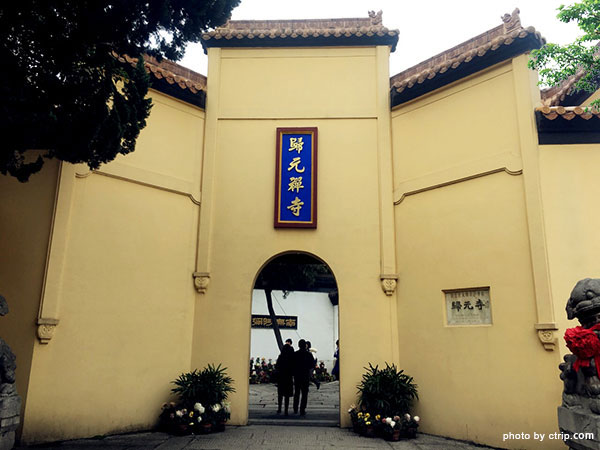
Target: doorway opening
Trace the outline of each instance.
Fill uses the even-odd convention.
[[[288,252],[276,256],[265,263],[258,273],[252,291],[251,342],[249,376],[249,424],[339,426],[340,405],[338,353],[336,343],[339,337],[338,287],[333,272],[325,262],[316,256],[303,252]],[[290,385],[289,373],[297,371],[301,357],[298,353],[290,354],[290,348],[285,348],[290,339],[292,343],[293,351],[297,353],[300,339],[311,343],[309,353],[315,361],[309,386],[306,415],[301,415],[301,407],[294,413],[295,397],[289,398],[289,414],[285,415],[285,398]],[[280,412],[278,398],[283,393]],[[283,351],[283,355],[278,367],[277,361]],[[278,380],[279,371],[284,373]]]

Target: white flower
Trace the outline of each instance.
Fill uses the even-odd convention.
[[[190,422],[189,425],[190,426],[194,426],[194,422]]]
[[[199,415],[196,419],[199,424],[202,420],[202,417],[200,416]]]
[[[201,403],[197,402],[199,403],[195,403],[194,408],[197,411],[201,414],[203,414],[205,412],[205,408],[203,407]]]
[[[353,410],[353,408],[349,408],[348,411],[348,413],[351,413]]]
[[[216,405],[213,405],[211,409],[216,413],[217,412],[221,409],[221,406],[218,404],[214,404]]]
[[[385,420],[388,425],[392,423],[392,418],[389,417],[385,419]]]
[[[351,404],[350,407],[350,409],[356,409],[356,405],[355,404]]]
[[[396,423],[396,422],[392,420],[392,421],[389,422],[390,427],[393,428],[395,427]]]
[[[179,417],[182,417],[183,416],[183,412],[181,410],[177,410],[175,414]]]
[[[224,402],[221,404],[225,412],[230,413],[231,409],[230,404],[229,402]]]
[[[420,419],[420,417],[418,416],[414,416],[413,419],[416,423],[419,423]]]
[[[404,415],[405,419],[410,421],[411,419],[411,418],[410,414],[407,413]]]

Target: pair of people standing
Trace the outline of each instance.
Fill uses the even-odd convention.
[[[306,340],[300,339],[298,342],[298,350],[294,352],[291,339],[287,339],[276,364],[278,391],[278,413],[282,412],[282,401],[284,401],[285,415],[288,415],[289,403],[289,398],[293,395],[294,399],[293,406],[294,413],[306,414],[306,410],[310,378],[315,365],[315,361],[307,346]]]

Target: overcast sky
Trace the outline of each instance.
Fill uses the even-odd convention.
[[[521,23],[524,27],[533,26],[550,42],[563,44],[571,41],[580,34],[578,28],[573,24],[564,24],[556,19],[557,9],[562,3],[570,4],[574,2],[561,0],[367,0],[242,0],[239,6],[233,10],[232,20],[337,18],[356,17],[367,17],[369,10],[383,10],[383,24],[390,29],[399,29],[400,33],[398,46],[390,59],[390,76],[395,74],[498,25],[502,24],[501,17],[504,13],[511,13],[517,6],[520,10]],[[206,75],[207,71],[207,60],[199,43],[189,46],[185,58],[178,63]]]

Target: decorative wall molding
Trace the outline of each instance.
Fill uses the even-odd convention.
[[[482,177],[503,172],[512,176],[517,176],[523,173],[521,160],[519,155],[509,152],[505,152],[500,154],[494,155],[478,160],[473,161],[419,177],[414,179],[404,181],[394,190],[394,205],[398,205],[408,196]]]
[[[119,163],[114,161],[109,164],[103,166],[98,170],[91,171],[84,165],[82,169],[78,168],[76,175],[77,178],[85,178],[92,173],[156,189],[188,197],[195,205],[200,205],[201,192],[193,187],[194,183],[143,169]]]
[[[555,332],[559,329],[555,323],[538,323],[534,326],[537,332],[538,337],[543,346],[545,350],[550,351],[555,351],[557,344],[557,338]]]
[[[382,289],[387,296],[392,296],[395,292],[397,285],[398,275],[388,274],[381,274],[380,277]]]
[[[55,330],[59,322],[59,319],[47,318],[37,318],[37,336],[41,344],[48,344],[51,339],[53,338]]]
[[[202,294],[206,293],[210,280],[210,274],[207,272],[194,272],[193,274],[194,282],[194,286],[198,293]]]

